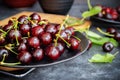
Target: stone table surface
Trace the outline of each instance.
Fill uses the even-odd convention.
[[[120,54],[118,54],[113,62],[108,64],[97,64],[89,63],[88,60],[90,58],[96,53],[104,53],[101,46],[93,45],[91,49],[88,51],[87,51],[82,55],[70,61],[66,62],[51,66],[38,68],[33,71],[25,76],[21,78],[17,78],[5,75],[4,75],[0,73],[0,80],[120,80]],[[32,11],[43,12],[41,8],[37,2],[33,7],[27,8],[20,8],[12,9],[14,8],[9,8],[2,4],[0,6],[0,20],[4,19],[10,16],[23,11]],[[76,2],[75,2],[71,9],[70,8],[69,14],[76,17],[81,17],[81,11],[83,11],[83,10],[88,8],[86,6],[85,3],[82,7],[82,3],[80,6],[77,2],[81,3],[78,1]],[[97,27],[93,27],[92,25],[91,30],[96,31],[95,28]],[[114,52],[119,49],[118,47],[118,49],[114,49],[113,52]],[[80,9],[84,9],[82,10]]]

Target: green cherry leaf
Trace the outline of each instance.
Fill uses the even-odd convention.
[[[87,18],[95,15],[99,13],[100,11],[101,13],[102,8],[100,6],[96,6],[94,7],[88,11],[83,12],[82,15],[83,18]]]

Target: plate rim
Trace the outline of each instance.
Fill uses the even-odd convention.
[[[118,21],[111,20],[102,18],[96,16],[92,16],[91,18],[101,21],[113,24],[117,24],[115,25],[120,24],[120,22]]]

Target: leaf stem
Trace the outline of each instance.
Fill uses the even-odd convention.
[[[91,0],[87,0],[87,2],[89,10],[93,9],[92,8],[90,1]]]
[[[97,30],[101,33],[107,36],[114,37],[114,35],[107,33],[103,31],[98,27],[97,26]]]

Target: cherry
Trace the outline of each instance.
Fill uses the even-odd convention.
[[[3,33],[0,33],[0,45],[4,45],[6,42],[5,37]]]
[[[4,26],[3,29],[5,31],[7,31],[13,28],[13,25],[12,24],[8,24]]]
[[[25,36],[27,36],[30,31],[30,27],[31,28],[29,24],[20,24],[19,26],[19,30],[20,30],[22,35]]]
[[[61,26],[59,25],[61,24],[56,24],[56,28],[58,32],[59,31]],[[61,30],[64,30],[65,28],[66,27],[62,26]]]
[[[27,41],[28,46],[32,47],[33,48],[39,48],[40,46],[40,42],[38,38],[34,36],[35,37],[29,37]]]
[[[111,12],[111,8],[109,7],[105,7],[107,8],[104,8],[106,14]]]
[[[56,26],[52,24],[48,24],[47,26],[46,24],[45,31],[52,34],[52,35],[56,35],[55,34],[57,31],[56,27],[54,27]]]
[[[17,57],[20,62],[24,64],[29,64],[32,60],[32,55],[27,51],[22,51],[20,52],[19,52]]]
[[[120,42],[120,32],[116,32],[114,35],[114,38],[118,41]]]
[[[20,43],[18,47],[17,46],[17,50],[20,52],[21,51],[26,51],[27,49],[27,47],[25,43]]]
[[[8,24],[12,24],[13,25],[14,24],[12,20],[10,20],[9,19]]]
[[[22,38],[21,43],[25,43],[26,44],[27,43],[27,39],[29,38]]]
[[[43,33],[43,34],[38,37],[40,38],[43,45],[47,45],[51,43],[52,41],[52,37],[50,33],[46,32]]]
[[[21,34],[19,30],[15,30],[15,29],[10,30],[10,32],[8,33],[8,36],[11,42],[14,42],[15,40],[17,41],[17,40],[20,41],[21,40],[21,37],[22,37]],[[18,39],[16,40],[16,39]]]
[[[67,27],[65,30],[65,32],[69,35],[74,35],[75,33],[74,29],[75,30],[73,27]]]
[[[61,38],[59,38],[59,41],[63,41],[62,42],[64,41],[61,39],[62,37],[64,40],[68,41],[70,36],[64,31],[66,30],[62,30],[60,33],[60,36]]]
[[[58,42],[56,47],[57,47],[61,55],[65,50],[65,45],[62,43]],[[55,43],[51,44],[54,46],[55,46]]]
[[[42,34],[43,34],[44,30],[41,26],[34,26],[36,27],[32,27],[31,30],[31,35],[34,36],[38,36]]]
[[[56,47],[57,47],[61,55],[65,50],[65,48],[63,44],[59,42],[58,42]]]
[[[70,49],[73,50],[78,50],[80,43],[80,41],[75,38],[70,38],[69,43],[71,44]]]
[[[112,34],[114,34],[118,31],[114,28],[110,27],[111,28],[107,28],[106,32]]]
[[[44,50],[39,48],[37,49],[32,53],[35,60],[38,61],[42,60],[44,56],[43,51]]]
[[[104,17],[104,14],[101,12],[96,15],[101,18]]]
[[[29,23],[28,18],[28,17],[29,16],[23,15],[18,18],[18,22],[21,24],[28,24]]]
[[[38,21],[37,22],[37,23],[41,21],[41,18],[39,14],[35,13],[34,13],[30,15],[31,19],[32,20]]]
[[[105,52],[109,52],[112,51],[114,47],[112,43],[108,42],[107,42],[105,43],[104,43],[102,47]]]
[[[55,60],[59,58],[60,57],[60,53],[58,49],[58,48],[53,45],[49,45],[45,50],[45,53],[50,59]]]
[[[9,54],[8,50],[4,48],[0,48],[0,62],[3,58],[4,53],[5,55],[6,58]]]
[[[116,8],[117,11],[120,15],[120,6],[119,6],[117,7]]]

